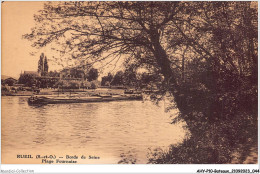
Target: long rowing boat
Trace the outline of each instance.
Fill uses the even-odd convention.
[[[142,95],[138,94],[132,94],[126,95],[126,94],[124,95],[105,96],[100,95],[100,96],[81,97],[73,96],[58,96],[52,97],[36,96],[32,96],[29,98],[28,99],[28,104],[31,105],[39,105],[52,104],[71,103],[81,103],[100,102],[105,102],[123,100],[141,100],[143,99]]]

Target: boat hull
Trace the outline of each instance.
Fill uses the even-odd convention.
[[[75,103],[85,103],[102,102],[106,102],[115,101],[126,100],[124,101],[131,100],[141,100],[143,99],[142,95],[118,95],[120,96],[102,97],[69,97],[65,98],[53,97],[54,98],[46,97],[30,97],[28,100],[28,104],[31,105],[39,105],[52,104],[56,104]]]

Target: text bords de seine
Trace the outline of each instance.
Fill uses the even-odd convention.
[[[62,156],[56,157],[56,155],[46,155],[42,156],[40,155],[36,155],[36,159],[40,159],[41,161],[41,163],[46,163],[50,164],[55,163],[77,163],[77,160],[80,159],[84,160],[89,159],[93,160],[97,159],[101,159],[100,158],[99,156],[87,155],[89,156],[81,155],[80,157],[76,155],[67,155],[64,157]],[[17,158],[25,158],[30,159],[35,158],[31,155],[17,155]]]

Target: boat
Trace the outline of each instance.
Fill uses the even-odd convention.
[[[49,97],[41,96],[32,96],[29,98],[28,99],[28,104],[31,105],[40,105],[53,104],[72,103],[82,103],[101,102],[106,102],[113,101],[126,100],[124,101],[131,100],[142,100],[143,98],[143,96],[139,94],[128,94],[130,95],[123,94],[125,95],[121,95],[101,96],[103,95],[97,96],[80,97],[76,96],[47,96]]]
[[[133,94],[134,92],[134,90],[132,89],[126,89],[124,92],[124,94]]]
[[[134,89],[125,89],[124,94],[141,94],[143,92],[139,91],[138,91]]]

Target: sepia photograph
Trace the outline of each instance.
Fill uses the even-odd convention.
[[[2,1],[1,10],[1,164],[8,164],[258,164],[258,1],[252,1],[45,1]]]

